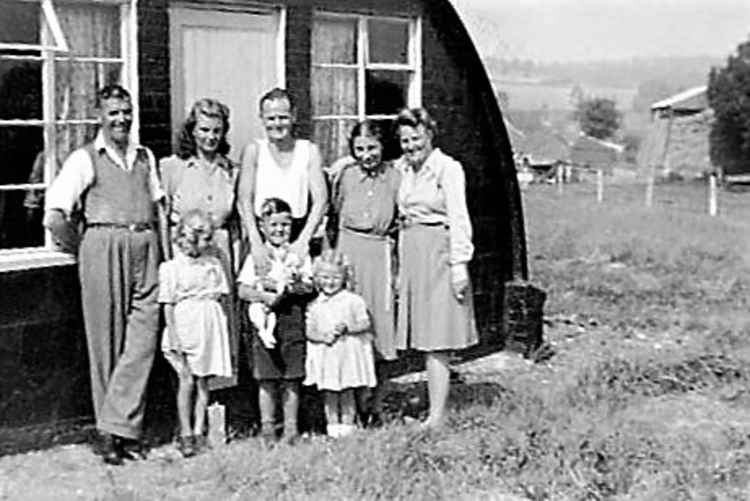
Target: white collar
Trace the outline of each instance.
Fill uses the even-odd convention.
[[[135,161],[139,154],[145,154],[146,150],[143,146],[129,142],[126,149],[126,153],[125,157],[126,163],[122,164],[122,159],[119,153],[109,144],[105,141],[104,136],[101,130],[99,130],[93,143],[94,147],[97,152],[104,150],[111,159],[113,161],[121,168],[127,171],[131,169]]]

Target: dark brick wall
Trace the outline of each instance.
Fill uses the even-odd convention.
[[[86,346],[81,320],[76,267],[65,266],[4,273],[0,275],[3,290],[0,296],[0,429],[52,422],[86,416],[91,413]]]
[[[139,0],[138,5],[138,64],[139,82],[140,130],[141,142],[150,147],[158,158],[171,154],[172,135],[171,123],[169,36],[168,0]]]
[[[312,7],[304,2],[294,2],[288,7],[287,14],[286,39],[286,85],[292,92],[297,104],[297,133],[303,137],[309,137],[312,131],[311,118],[311,91],[310,87],[311,59],[310,53],[311,43],[311,27]]]

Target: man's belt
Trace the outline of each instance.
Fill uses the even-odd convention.
[[[415,220],[407,216],[401,216],[399,220],[399,225],[401,229],[406,229],[417,226],[436,227],[443,227],[447,229],[449,228],[448,222],[434,221],[423,221]]]
[[[103,228],[122,229],[133,232],[141,232],[155,230],[155,223],[151,222],[120,223],[118,222],[91,222],[86,225],[87,228]]]

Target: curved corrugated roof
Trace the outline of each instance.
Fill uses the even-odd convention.
[[[506,179],[511,235],[518,243],[512,247],[512,255],[513,277],[528,277],[526,257],[525,232],[520,194],[517,181],[510,138],[495,93],[485,66],[478,52],[475,38],[469,31],[456,1],[450,0],[423,0],[433,14],[440,17],[446,25],[450,25],[454,42],[466,37],[466,44],[459,42],[462,47],[461,59],[466,68],[472,87],[472,93],[478,97],[482,105],[487,124],[492,132],[492,146],[499,156],[498,166],[504,170],[503,175]]]

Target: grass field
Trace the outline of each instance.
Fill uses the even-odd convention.
[[[750,500],[750,322],[750,239],[744,214],[750,214],[750,197],[737,196],[734,215],[715,218],[662,205],[646,211],[637,195],[602,204],[571,189],[560,197],[553,186],[535,185],[524,193],[531,279],[548,291],[545,336],[556,354],[547,361],[533,365],[511,358],[476,375],[467,368],[464,383],[454,385],[451,424],[443,431],[427,435],[397,421],[376,432],[366,432],[334,442],[316,438],[296,446],[267,449],[251,438],[187,461],[179,459],[170,448],[154,451],[148,461],[107,470],[82,445],[0,458],[0,499],[349,499]],[[417,384],[393,384],[394,400],[418,400],[423,389]],[[690,191],[677,193],[690,198]]]

